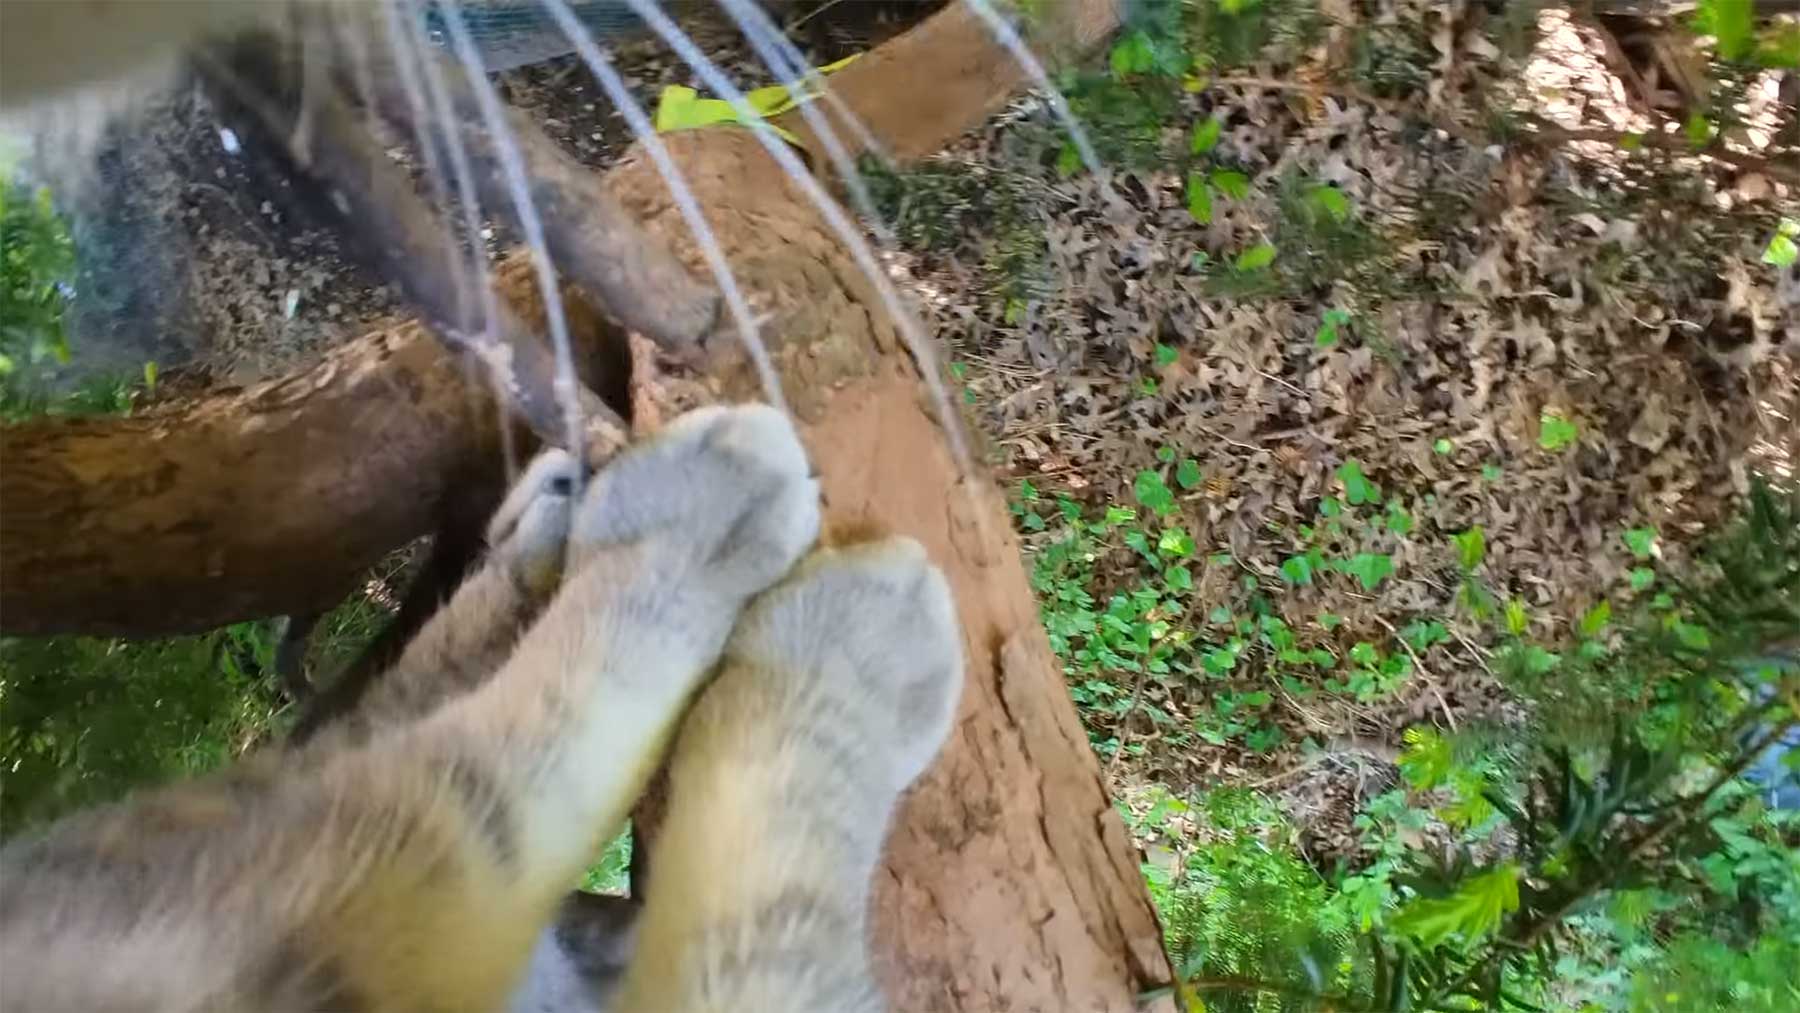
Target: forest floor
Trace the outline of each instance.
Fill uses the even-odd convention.
[[[1565,643],[1597,603],[1649,596],[1643,554],[1677,567],[1690,543],[1733,511],[1753,473],[1792,479],[1800,430],[1800,273],[1760,262],[1781,213],[1794,214],[1796,190],[1754,169],[1688,160],[1621,159],[1611,144],[1534,151],[1483,146],[1457,127],[1469,91],[1510,87],[1514,101],[1567,128],[1617,129],[1638,114],[1629,87],[1601,62],[1598,29],[1549,11],[1522,85],[1498,80],[1493,41],[1417,13],[1382,26],[1392,37],[1430,41],[1408,64],[1425,107],[1308,85],[1342,47],[1324,37],[1288,65],[1264,63],[1201,82],[1146,135],[1107,151],[1103,124],[1089,124],[1118,171],[1071,174],[1048,109],[1028,98],[893,185],[910,270],[1011,493],[1075,696],[1118,795],[1143,806],[1148,784],[1179,795],[1218,785],[1256,786],[1280,800],[1310,853],[1343,854],[1362,803],[1395,784],[1402,730],[1419,722],[1446,729],[1521,720],[1493,660],[1491,630],[1460,600],[1459,533],[1482,532],[1488,584],[1517,605],[1523,635]],[[1057,624],[1097,626],[1101,633],[1062,642]],[[1210,181],[1206,208],[1193,207],[1194,174]]]

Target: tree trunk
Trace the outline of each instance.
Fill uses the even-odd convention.
[[[795,187],[744,130],[722,129],[667,136],[741,282],[763,302],[765,335],[822,481],[828,540],[883,529],[918,537],[950,579],[958,604],[969,671],[957,727],[940,759],[903,804],[876,887],[875,957],[897,1010],[1136,1010],[1138,994],[1172,978],[1130,840],[1113,808],[1043,632],[1003,500],[988,480],[954,461],[916,369],[864,278]],[[379,553],[421,532],[464,461],[495,458],[489,405],[475,404],[452,363],[414,327],[365,338],[301,377],[209,401],[174,415],[0,431],[7,508],[0,522],[0,616],[10,632],[67,628],[170,631],[323,605]],[[970,62],[982,39],[966,12],[953,7],[924,27],[944,34],[900,61],[858,61],[847,94],[900,95],[922,80],[970,90],[931,130],[912,125],[898,151],[931,151],[984,116],[1019,80],[989,43],[984,60]],[[635,152],[608,176],[607,187],[696,267],[690,239],[645,157]],[[734,360],[692,386],[669,385],[671,400],[755,398],[754,371]],[[868,117],[878,136],[895,137],[900,107],[889,102]],[[1089,26],[1111,17],[1107,0],[1070,5]]]
[[[746,131],[720,130],[665,138],[700,199],[740,281],[765,298],[765,336],[823,484],[827,540],[879,529],[916,536],[945,570],[958,602],[968,660],[968,684],[957,732],[901,814],[878,885],[876,954],[897,1008],[926,1010],[1130,1010],[1139,992],[1170,980],[1155,918],[1141,884],[1135,852],[1105,793],[1098,768],[1048,647],[1003,500],[986,477],[963,474],[952,457],[914,366],[863,277],[794,186]],[[676,249],[689,254],[692,243],[646,158],[632,154],[611,173],[608,186]],[[756,397],[756,379],[746,363],[713,370],[714,393],[725,401]]]

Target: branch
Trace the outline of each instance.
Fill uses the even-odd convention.
[[[721,299],[716,291],[696,279],[663,241],[644,230],[596,174],[565,154],[526,113],[507,106],[506,127],[523,163],[545,231],[545,241],[558,268],[629,329],[645,335],[670,352],[688,357],[719,334]],[[451,122],[416,123],[397,74],[382,66],[373,69],[371,103],[392,123],[415,129],[440,146],[461,145],[468,154],[475,185],[485,208],[519,226],[501,163],[501,142],[485,130],[477,100],[463,69],[433,51],[424,56],[443,62],[440,72],[452,111]]]
[[[276,90],[281,87],[280,45],[269,37],[249,37],[227,49],[201,51],[195,59],[202,77],[222,101],[253,116],[272,138],[288,138],[294,168],[323,185],[344,229],[379,276],[393,279],[435,336],[453,351],[473,355],[493,377],[509,410],[548,444],[566,446],[570,437],[556,391],[557,368],[547,344],[502,304],[489,330],[462,291],[459,248],[399,167],[389,159],[330,79],[310,81],[299,101],[303,113],[291,117]],[[597,465],[625,444],[628,428],[622,418],[587,388],[577,383],[574,394],[587,432],[584,453]]]

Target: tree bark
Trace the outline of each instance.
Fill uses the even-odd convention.
[[[130,417],[50,418],[0,427],[0,632],[10,635],[82,634],[140,636],[196,632],[242,620],[322,611],[340,601],[364,571],[393,549],[439,529],[441,519],[470,499],[496,499],[503,483],[499,409],[476,370],[466,369],[417,322],[400,322],[333,349],[315,366],[285,378],[152,409]],[[616,398],[624,389],[618,337],[598,315],[573,299],[565,299],[588,388]],[[523,258],[502,266],[496,285],[534,326],[541,326],[541,304]]]
[[[897,1010],[1138,1010],[1137,995],[1172,978],[1129,837],[1113,809],[1041,626],[1003,499],[981,472],[953,459],[918,372],[864,277],[793,185],[745,130],[723,129],[666,136],[741,281],[770,319],[763,330],[823,484],[828,540],[888,529],[917,537],[948,576],[957,599],[969,672],[957,725],[942,755],[902,805],[875,888],[874,951],[878,970]],[[489,417],[433,340],[408,327],[369,337],[304,375],[166,415],[0,431],[7,510],[0,517],[0,618],[10,631],[67,628],[78,621],[93,630],[195,629],[247,615],[305,611],[329,602],[361,566],[428,527],[432,504],[456,492],[451,477],[466,461],[496,457]],[[691,240],[646,158],[632,153],[607,178],[607,188],[694,266]],[[759,390],[749,364],[736,359],[668,389],[670,401],[754,398]],[[901,152],[929,151],[974,123],[1018,81],[983,69],[977,109],[910,132]],[[887,66],[890,91],[925,91],[902,82],[957,79],[956,66],[933,66],[929,46]],[[953,8],[926,27],[961,32],[935,51],[956,62],[975,50],[966,12]],[[891,104],[868,118],[879,136],[896,137]],[[989,46],[987,64],[1006,60]]]

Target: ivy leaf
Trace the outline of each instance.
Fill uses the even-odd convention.
[[[1448,739],[1427,726],[1414,726],[1405,730],[1402,737],[1406,745],[1398,760],[1398,765],[1403,775],[1414,790],[1427,792],[1448,780],[1454,765],[1454,752]]]
[[[1352,505],[1374,504],[1381,502],[1381,495],[1378,487],[1367,479],[1358,460],[1353,458],[1345,461],[1337,471],[1337,477],[1344,483],[1347,501]]]
[[[1350,321],[1350,314],[1346,311],[1334,308],[1326,311],[1323,315],[1321,323],[1315,334],[1315,347],[1328,348],[1337,344],[1341,336],[1340,329]]]
[[[1194,544],[1192,539],[1185,531],[1178,527],[1170,527],[1161,532],[1158,543],[1158,552],[1180,558],[1192,556],[1194,549]]]
[[[1313,574],[1313,568],[1310,562],[1305,556],[1297,555],[1288,558],[1280,564],[1280,574],[1285,582],[1295,585],[1303,586],[1312,584]]]
[[[1540,427],[1539,444],[1542,449],[1555,452],[1575,442],[1579,432],[1577,424],[1551,412],[1546,412],[1540,415]]]
[[[1593,637],[1600,633],[1610,622],[1612,615],[1610,601],[1602,600],[1585,612],[1579,622],[1580,633],[1585,637]]]
[[[1472,571],[1484,560],[1486,550],[1485,533],[1481,525],[1476,525],[1461,533],[1452,535],[1452,540],[1458,551],[1459,566],[1466,571]]]
[[[1174,448],[1165,445],[1158,448],[1155,453],[1156,459],[1162,463],[1172,463],[1175,459],[1176,454]]]
[[[1433,444],[1433,450],[1437,455],[1444,456],[1450,455],[1453,451],[1454,447],[1452,441],[1446,438],[1437,438]]]
[[[1722,60],[1733,61],[1742,59],[1750,54],[1753,43],[1754,17],[1753,0],[1700,0],[1695,11],[1695,29],[1699,34],[1713,36],[1717,41],[1717,54]]]
[[[1633,592],[1640,592],[1646,590],[1654,584],[1656,579],[1655,571],[1647,567],[1637,567],[1628,572],[1628,585]]]
[[[1792,267],[1800,256],[1800,246],[1796,246],[1795,236],[1800,234],[1800,223],[1792,219],[1783,219],[1775,234],[1771,237],[1761,257],[1761,262],[1780,268]]]
[[[1164,578],[1166,586],[1170,591],[1179,593],[1191,590],[1193,586],[1192,572],[1184,565],[1174,565],[1164,571]]]
[[[1394,915],[1390,923],[1395,930],[1416,940],[1427,949],[1434,948],[1455,935],[1470,943],[1485,937],[1498,927],[1505,914],[1517,910],[1519,905],[1518,883],[1520,874],[1518,864],[1508,862],[1488,871],[1471,876],[1452,894],[1443,898],[1417,897]]]
[[[1165,367],[1174,363],[1178,357],[1178,352],[1173,346],[1159,342],[1154,346],[1154,364],[1158,367]]]
[[[1253,246],[1238,255],[1233,264],[1234,269],[1239,272],[1250,272],[1268,267],[1276,258],[1277,248],[1265,240]]]
[[[1348,653],[1349,659],[1355,664],[1373,667],[1380,662],[1380,656],[1373,644],[1365,641],[1359,641],[1351,647]]]
[[[1164,482],[1159,473],[1154,470],[1146,469],[1139,472],[1134,480],[1133,491],[1137,502],[1159,516],[1165,516],[1175,510],[1175,503],[1173,495]]]
[[[1327,184],[1313,187],[1306,193],[1306,200],[1335,221],[1342,222],[1349,217],[1351,210],[1348,198],[1334,186]]]
[[[1219,117],[1213,116],[1196,127],[1193,134],[1191,144],[1191,150],[1193,154],[1205,154],[1213,150],[1217,145],[1222,135],[1223,123]]]
[[[1413,530],[1413,517],[1400,505],[1398,500],[1390,500],[1388,504],[1388,511],[1385,520],[1385,525],[1389,531],[1397,535],[1405,536]]]
[[[1213,203],[1211,186],[1200,172],[1189,173],[1186,190],[1187,208],[1192,218],[1200,224],[1210,224],[1213,218]]]
[[[1191,490],[1200,484],[1202,480],[1201,470],[1193,458],[1182,459],[1176,470],[1175,477],[1177,482],[1183,490]]]
[[[1248,196],[1250,189],[1250,181],[1248,176],[1240,171],[1220,169],[1212,171],[1210,178],[1211,185],[1218,189],[1228,199],[1241,200]]]
[[[1152,42],[1147,33],[1140,30],[1131,33],[1114,46],[1110,53],[1110,65],[1115,79],[1123,78],[1150,71],[1155,66],[1155,55]]]
[[[1652,556],[1657,535],[1656,529],[1652,527],[1626,529],[1621,536],[1623,542],[1637,560],[1647,560]]]
[[[1435,620],[1422,622],[1415,621],[1400,629],[1400,637],[1417,652],[1425,652],[1435,644],[1449,639],[1449,632],[1443,623]]]
[[[1358,578],[1365,590],[1374,590],[1386,577],[1395,573],[1391,557],[1387,554],[1367,553],[1359,553],[1348,562],[1345,571]]]

